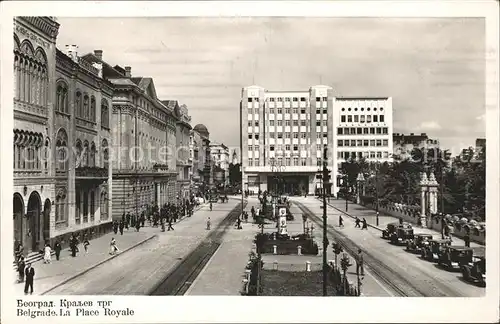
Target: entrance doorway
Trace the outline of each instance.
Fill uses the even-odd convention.
[[[49,199],[46,199],[45,204],[44,202],[43,221],[43,242],[44,244],[50,240],[50,221],[51,203]]]
[[[273,176],[275,175],[267,177],[268,188],[271,193],[277,193],[277,194],[294,196],[299,195],[299,196],[309,192],[309,177],[302,175],[281,175]]]
[[[24,203],[22,198],[20,194],[15,193],[13,197],[13,219],[14,235],[14,239],[16,246],[13,248],[17,248],[17,244],[22,243],[24,246],[23,237],[23,225],[24,207]]]
[[[37,251],[38,245],[39,240],[40,242],[40,222],[41,204],[41,200],[39,195],[35,190],[30,196],[28,202],[28,208],[26,216],[26,223],[25,232],[27,236],[25,244],[25,248],[29,249],[31,251]]]

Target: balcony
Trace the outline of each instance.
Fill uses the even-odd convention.
[[[107,180],[108,178],[108,171],[106,168],[98,167],[92,167],[86,166],[84,167],[79,167],[75,169],[75,174],[76,180],[87,181],[97,182],[101,182],[101,183]]]
[[[161,164],[157,163],[153,165],[153,169],[156,171],[167,171],[169,170],[169,166],[166,164]]]
[[[76,125],[84,128],[94,130],[96,126],[96,122],[94,122],[80,118],[81,117],[77,117],[75,118],[76,122]]]

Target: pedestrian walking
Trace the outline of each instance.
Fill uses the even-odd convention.
[[[24,282],[25,270],[26,265],[25,263],[24,256],[20,256],[19,260],[18,258],[17,268],[19,276],[18,281],[20,283]]]
[[[466,233],[463,239],[464,239],[465,245],[465,247],[470,247],[470,237],[469,232],[466,232]]]
[[[210,211],[212,211],[213,207],[212,202],[210,202]]]
[[[119,224],[119,227],[120,235],[123,235],[124,227],[125,227],[123,219],[122,219]]]
[[[78,249],[77,244],[78,246],[78,241],[74,235],[72,235],[70,239],[70,248],[72,253],[72,257],[76,257],[76,254]]]
[[[117,234],[118,230],[118,224],[116,220],[114,221],[113,222],[113,230],[115,235]]]
[[[360,228],[360,222],[361,222],[359,218],[357,217],[356,216],[355,223],[355,228]]]
[[[48,264],[51,263],[51,254],[52,250],[49,244],[47,242],[44,248],[44,263]]]
[[[361,229],[363,230],[364,229],[368,230],[367,229],[367,222],[365,218],[363,218],[363,222],[362,220],[363,225]]]
[[[15,247],[15,252],[16,262],[21,258],[19,257],[24,256],[24,249],[23,245],[20,242],[16,242]]]
[[[83,246],[84,246],[85,253],[88,253],[88,248],[90,244],[90,243],[86,236],[84,236]]]
[[[109,253],[110,255],[114,255],[120,252],[117,246],[115,238],[113,237],[111,240],[110,245],[110,249]]]
[[[168,226],[167,230],[170,231],[170,230],[174,230],[174,228],[172,226],[172,218],[171,216],[168,220]]]
[[[357,275],[365,276],[364,275],[363,259],[362,250],[360,249],[358,249],[358,254],[356,260],[356,271]]]
[[[206,224],[206,229],[209,230],[210,230],[211,226],[211,220],[209,216]]]
[[[141,225],[139,221],[137,221],[135,225],[136,231],[139,232]]]
[[[339,227],[344,227],[343,222],[343,220],[342,215],[339,215]]]
[[[59,240],[57,240],[54,246],[55,256],[56,254],[56,260],[59,261],[60,257],[60,253],[62,249],[62,248],[61,244]]]
[[[31,265],[31,263],[28,263],[26,268],[25,271],[25,276],[26,280],[25,282],[24,293],[27,294],[28,294],[28,289],[30,290],[30,294],[34,293],[33,292],[33,288],[35,272],[34,268]]]

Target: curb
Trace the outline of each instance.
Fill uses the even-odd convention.
[[[74,275],[57,284],[56,285],[40,294],[40,295],[44,295],[57,288],[85,274],[90,271],[107,262],[117,257],[122,255],[127,252],[153,239],[158,237],[157,233],[154,235],[149,237],[124,250],[119,253],[105,259]]]
[[[353,219],[357,218],[355,217],[344,211],[343,211],[327,202],[327,205],[333,208],[347,216]],[[380,231],[383,231],[383,229],[374,225],[370,224],[367,224],[368,226]],[[320,200],[320,198],[316,198],[319,200]]]

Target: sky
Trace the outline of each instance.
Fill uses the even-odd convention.
[[[112,65],[132,66],[132,76],[153,77],[158,97],[162,100],[173,99],[187,105],[193,126],[201,122],[208,127],[210,140],[239,148],[239,103],[243,86],[258,85],[270,90],[308,90],[310,86],[321,84],[332,86],[336,96],[388,96],[393,98],[394,133],[426,133],[433,139],[438,139],[443,147],[457,153],[463,148],[473,145],[476,138],[485,137],[485,26],[482,18],[283,18],[270,17],[206,18],[201,17],[129,18],[57,18],[60,25],[57,45],[63,52],[66,44],[78,45],[81,56],[98,48],[103,50],[103,59]]]

